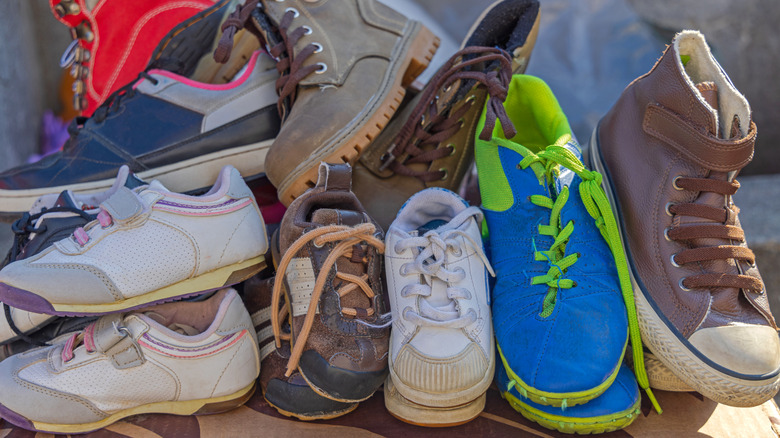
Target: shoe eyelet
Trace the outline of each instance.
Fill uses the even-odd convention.
[[[328,69],[328,68],[327,64],[320,62],[319,61],[316,65],[320,66],[320,68],[316,70],[315,71],[316,74],[321,74],[325,73]]]
[[[463,255],[463,252],[461,248],[459,247],[451,246],[452,250],[452,254],[456,257],[459,257]]]
[[[399,273],[403,276],[408,276],[409,274],[406,263],[403,263],[399,269]]]
[[[686,288],[683,284],[685,278],[681,278],[678,284],[681,290],[684,291],[689,291],[692,289]]]
[[[395,246],[394,244],[394,251],[396,255],[400,256],[402,253],[402,252],[399,248],[397,243]]]
[[[294,14],[293,18],[295,18],[299,17],[300,14],[298,10],[294,8],[290,7],[285,10],[285,12],[293,12]]]
[[[675,205],[674,203],[670,202],[665,205],[665,211],[668,216],[672,217],[673,215],[671,211],[670,210],[671,207]]]
[[[677,183],[677,181],[681,178],[683,177],[679,176],[676,176],[673,180],[672,184],[675,190],[681,191],[686,189],[681,188]]]
[[[311,27],[306,25],[303,25],[302,28],[304,28],[305,32],[304,35],[309,35],[313,33],[313,31]]]
[[[319,53],[323,51],[323,47],[320,43],[314,42],[316,43],[310,43],[316,47],[315,51],[312,53]],[[326,68],[327,70],[327,65]]]
[[[476,97],[474,95],[470,95],[465,99],[465,103],[470,103],[475,101]]]
[[[681,266],[675,260],[675,258],[676,254],[672,254],[670,258],[670,261],[673,267],[674,266],[676,268],[680,268]]]
[[[320,249],[324,247],[324,244],[317,244],[317,240],[316,239],[312,241],[312,245],[317,248]]]
[[[664,229],[664,237],[667,241],[671,242],[673,241],[669,236],[668,234],[671,228],[672,227],[668,227]]]
[[[454,156],[457,150],[457,149],[455,145],[450,143],[451,144],[447,144],[447,147],[451,148],[451,152],[450,152],[449,156]]]
[[[573,281],[572,288],[574,288],[578,286],[578,283],[575,281]]]
[[[440,181],[444,181],[447,180],[448,176],[448,170],[445,168],[441,168],[438,170],[444,172],[444,174],[440,180]]]

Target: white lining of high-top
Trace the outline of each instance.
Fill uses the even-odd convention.
[[[746,136],[749,129],[751,112],[747,99],[737,90],[713,56],[704,37],[699,31],[685,30],[678,33],[673,40],[674,48],[677,54],[690,56],[689,62],[684,67],[679,56],[676,57],[676,62],[687,82],[702,104],[712,111],[719,131],[717,136],[727,138],[732,128],[733,118],[736,114],[740,122],[740,133],[742,137]],[[717,111],[709,105],[694,84],[705,81],[713,81],[717,86],[720,111]],[[720,120],[720,114],[727,115],[726,120]]]

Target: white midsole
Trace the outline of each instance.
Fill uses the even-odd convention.
[[[138,173],[137,176],[149,182],[154,179],[158,180],[171,191],[180,192],[211,186],[215,181],[221,169],[226,165],[232,165],[245,177],[265,172],[264,163],[267,152],[273,142],[273,138],[258,143],[227,149]],[[40,196],[56,193],[69,189],[75,193],[92,193],[106,190],[112,186],[114,178],[102,180],[69,185],[25,190],[0,190],[0,212],[26,212]]]

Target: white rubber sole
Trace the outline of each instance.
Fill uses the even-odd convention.
[[[262,142],[228,149],[210,154],[192,158],[184,161],[140,172],[136,175],[149,183],[154,179],[158,180],[171,191],[182,192],[208,187],[212,185],[225,165],[233,165],[245,178],[265,172],[264,164],[267,152],[273,142],[273,138]],[[91,193],[104,191],[110,188],[114,182],[114,178],[69,185],[24,190],[0,190],[0,212],[9,213],[18,213],[27,212],[40,196],[70,190],[76,193]]]
[[[477,398],[461,405],[442,407],[432,407],[415,403],[403,397],[397,390],[393,383],[392,378],[388,375],[384,389],[385,406],[389,413],[403,422],[424,427],[449,427],[464,424],[476,418],[484,409],[486,401],[486,392],[481,393]]]
[[[721,372],[703,361],[667,326],[662,317],[658,315],[637,283],[633,270],[629,264],[629,271],[631,278],[643,342],[653,353],[658,360],[683,382],[696,391],[716,402],[737,407],[750,407],[759,405],[772,398],[780,388],[780,374],[764,380],[751,380],[741,379]],[[602,184],[613,210],[617,212],[617,206],[601,161],[596,128],[591,137],[589,148],[592,169],[604,175]],[[622,233],[622,225],[618,219],[617,223],[621,233],[621,241],[626,248]]]

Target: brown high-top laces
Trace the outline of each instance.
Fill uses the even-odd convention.
[[[288,9],[276,27],[280,41],[265,41],[270,47],[269,52],[277,61],[276,67],[280,75],[276,82],[276,90],[278,95],[277,108],[280,115],[283,120],[295,101],[298,83],[313,72],[323,72],[328,68],[323,64],[315,64],[302,66],[306,59],[313,54],[322,50],[322,46],[317,43],[310,43],[296,54],[294,47],[301,37],[311,33],[311,29],[304,26],[298,27],[292,31],[289,30],[294,18],[298,16],[299,12],[292,9]],[[226,19],[221,28],[223,32],[222,36],[214,53],[214,59],[220,63],[226,63],[232,50],[234,35],[245,27],[263,40],[265,40],[259,32],[246,25],[255,9],[262,9],[262,4],[257,0],[249,0],[242,6],[237,6],[235,11]]]
[[[361,246],[363,242],[376,249],[379,254],[384,253],[384,242],[375,236],[376,228],[373,224],[366,223],[355,226],[337,225],[323,226],[303,234],[286,251],[278,266],[272,293],[272,309],[279,309],[282,295],[282,286],[288,265],[297,254],[309,241],[319,248],[327,243],[337,242],[323,263],[314,285],[311,298],[301,331],[293,340],[290,334],[282,332],[282,319],[286,313],[272,313],[272,326],[277,348],[281,348],[281,340],[291,340],[293,348],[288,362],[286,374],[288,377],[297,369],[299,361],[313,325],[320,298],[330,277],[330,272],[340,257],[345,257],[354,262],[368,263],[367,250]],[[336,271],[335,277],[342,282],[336,289],[340,298],[353,291],[361,290],[373,304],[376,295],[368,283],[368,275],[358,276]],[[342,307],[340,312],[345,316],[353,318],[367,318],[375,314],[373,306],[365,309]]]
[[[500,120],[507,138],[513,137],[516,132],[503,107],[512,73],[511,56],[503,49],[484,47],[468,47],[454,54],[447,63],[443,65],[425,88],[418,104],[400,131],[394,143],[383,158],[382,169],[389,168],[395,173],[418,178],[425,182],[441,180],[447,177],[446,169],[422,171],[414,171],[408,165],[416,163],[429,163],[454,153],[455,149],[451,144],[441,149],[438,145],[458,132],[463,126],[462,118],[475,102],[472,98],[455,111],[451,111],[454,102],[441,109],[437,104],[440,90],[449,88],[457,81],[473,81],[486,87],[489,97],[486,113],[485,126],[480,135],[482,139],[489,140],[492,134],[496,119]],[[499,62],[496,70],[486,72],[469,70],[476,64],[489,65],[495,61]],[[433,149],[425,148],[432,145]]]
[[[738,209],[733,203],[728,207],[717,207],[694,203],[667,204],[667,210],[670,215],[689,216],[711,220],[718,223],[712,224],[684,225],[668,228],[664,233],[669,240],[689,242],[696,239],[719,239],[735,242],[745,242],[744,230],[735,225]],[[672,257],[672,263],[677,266],[694,263],[733,259],[746,262],[752,265],[756,262],[754,253],[746,247],[730,244],[716,246],[694,247],[680,251]],[[741,274],[713,273],[702,273],[685,278],[681,283],[683,289],[705,288],[738,288],[760,293],[765,289],[761,279]],[[697,178],[691,177],[677,177],[673,183],[676,189],[697,192],[708,192],[720,194],[727,198],[735,194],[740,185],[737,180],[729,181],[714,178],[711,174],[710,177]]]

